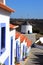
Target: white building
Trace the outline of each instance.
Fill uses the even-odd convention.
[[[0,61],[2,64],[9,65],[14,65],[14,49],[15,37],[14,35],[15,35],[15,29],[12,31],[9,30],[9,26],[10,16],[11,13],[15,11],[14,10],[5,5],[5,0],[0,0]],[[14,34],[12,34],[13,32]],[[12,55],[13,53],[13,57]],[[13,41],[13,39],[14,39],[14,40]],[[13,51],[12,52],[12,50],[13,50]]]
[[[21,32],[26,34],[27,32],[27,34],[32,33],[32,25],[28,24],[29,25],[21,25]]]
[[[17,40],[15,35],[16,33],[15,27],[16,28],[19,26],[14,26],[10,24],[10,16],[13,11],[14,13],[14,10],[5,5],[5,0],[0,0],[0,61],[2,64],[9,65],[15,65],[14,61],[15,63],[15,58],[17,55],[17,61],[21,61],[19,60],[22,59],[23,51],[24,51],[24,56],[23,57],[25,57],[25,53],[24,48],[25,48],[26,48],[26,44],[24,44],[28,41],[25,42],[24,37],[22,37],[23,35],[21,37],[21,35],[17,37]],[[21,51],[22,53],[20,53],[20,49]],[[11,28],[12,30],[9,29]],[[21,44],[22,42],[22,46]],[[9,25],[10,25],[10,26],[9,27]],[[12,29],[12,28],[13,28],[14,29]],[[30,42],[30,44],[31,44],[31,43]],[[15,51],[16,51],[16,52],[15,53]],[[19,59],[19,57],[20,57],[20,58]],[[24,47],[24,46],[25,46],[25,47]]]
[[[31,45],[32,44],[30,40],[28,40],[28,38],[22,34],[18,32],[16,32],[16,44],[19,45],[15,48],[18,49],[19,48],[19,51],[16,50],[17,54],[16,58],[18,57],[18,64],[19,62],[22,61],[26,59],[29,53],[30,49],[31,49]],[[18,46],[19,46],[19,47]],[[18,47],[18,48],[17,48]]]

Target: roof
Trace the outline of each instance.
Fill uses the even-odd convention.
[[[16,40],[21,34],[18,32],[16,32],[15,36]]]
[[[17,40],[18,37],[20,37],[20,43],[22,43],[23,42],[25,38],[24,35],[18,32],[17,31],[15,36]]]
[[[9,24],[10,28],[10,29],[14,29],[19,27],[20,26],[16,25]]]
[[[30,40],[26,37],[25,38],[25,42],[27,42],[27,46],[30,47],[32,45],[32,41]]]
[[[16,32],[16,37],[15,35],[16,39],[20,37],[20,43],[21,43],[25,40],[26,43],[27,41],[27,45],[29,48],[32,44],[31,40],[30,40],[25,36],[22,34],[18,32]]]
[[[22,43],[25,39],[25,37],[22,33],[20,37],[20,42]]]
[[[12,12],[16,11],[7,6],[0,2],[0,8],[1,8],[11,13]]]
[[[29,39],[27,42],[27,46],[29,47],[33,44],[32,43]]]

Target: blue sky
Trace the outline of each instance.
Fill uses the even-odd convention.
[[[36,20],[36,18],[40,19],[38,18],[42,19],[43,17],[43,0],[6,0],[6,4],[12,8],[16,10],[15,13],[14,13],[10,16],[13,18],[35,18]]]

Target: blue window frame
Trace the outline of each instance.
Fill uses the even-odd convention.
[[[19,63],[20,63],[20,47],[18,43],[20,42],[16,41],[16,62]]]
[[[5,27],[2,27],[1,30],[1,49],[5,48]]]
[[[13,51],[13,35],[11,38],[11,65],[12,65],[12,61]]]
[[[5,51],[5,47],[6,41],[6,23],[0,23],[0,55]]]
[[[9,65],[9,56],[8,56],[3,64],[4,65]]]

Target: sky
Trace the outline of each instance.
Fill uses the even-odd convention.
[[[16,12],[12,13],[11,18],[28,18],[32,19],[30,18],[39,19],[43,19],[43,0],[6,0],[6,4],[10,7],[14,9],[15,11]]]

